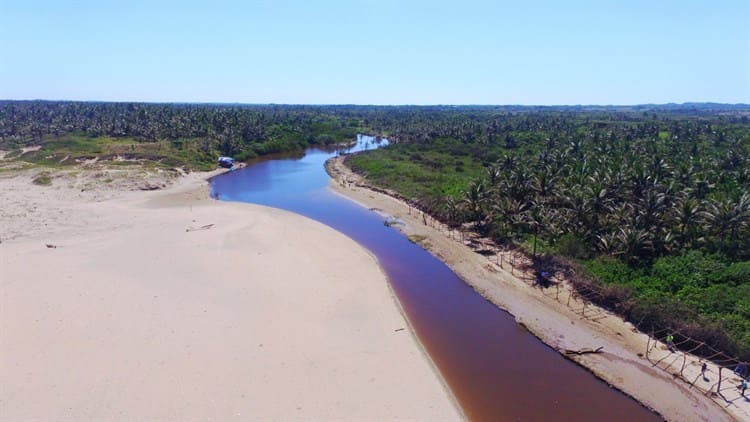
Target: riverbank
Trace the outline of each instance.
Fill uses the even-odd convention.
[[[643,356],[647,345],[647,336],[639,332],[630,324],[604,310],[587,306],[588,310],[582,314],[563,303],[520,279],[532,275],[520,273],[517,266],[511,275],[508,266],[487,258],[468,245],[456,240],[455,233],[446,232],[440,225],[430,224],[430,219],[391,196],[371,189],[363,179],[349,170],[343,163],[344,157],[328,161],[328,170],[334,179],[330,186],[341,194],[383,214],[385,220],[403,223],[394,225],[446,263],[473,288],[496,305],[514,315],[516,319],[544,342],[560,352],[602,348],[602,352],[568,356],[610,384],[630,395],[669,420],[747,420],[750,416],[741,398],[736,398],[724,409],[696,388],[675,378],[669,373],[657,368]],[[683,373],[700,384],[700,360],[694,357],[688,361]],[[660,344],[651,353],[652,357],[660,355],[670,356],[665,346]],[[712,384],[716,382],[718,369],[709,363],[708,376]],[[570,294],[569,288],[563,283],[560,294],[566,297]],[[730,391],[733,387],[724,370],[725,384]]]
[[[462,416],[417,343],[375,259],[349,238],[315,221],[277,209],[211,200],[205,179],[218,172],[183,175],[175,172],[130,173],[117,169],[50,171],[40,180],[40,170],[5,170],[0,175],[0,368],[0,420],[117,420],[292,419],[459,420]]]

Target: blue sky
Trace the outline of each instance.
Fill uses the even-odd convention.
[[[430,1],[362,0],[336,1],[104,1],[62,1],[0,0],[0,98],[191,102],[413,104],[625,104],[705,101],[750,103],[750,0],[662,1]]]

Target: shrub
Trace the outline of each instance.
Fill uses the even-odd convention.
[[[575,259],[584,259],[590,257],[584,240],[572,234],[566,234],[559,238],[555,246],[556,252],[564,256]]]
[[[48,186],[52,184],[52,179],[48,173],[42,173],[38,175],[32,180],[32,184],[33,183],[40,186]]]

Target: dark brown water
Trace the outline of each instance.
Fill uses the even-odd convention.
[[[409,241],[395,229],[385,226],[381,216],[331,192],[327,187],[329,179],[322,164],[334,154],[318,150],[309,150],[303,158],[263,161],[243,169],[212,179],[212,196],[224,200],[249,202],[286,209],[320,221],[344,233],[374,253],[385,271],[420,340],[441,372],[468,417],[475,421],[538,420],[566,420],[649,421],[662,419],[625,395],[611,388],[584,369],[567,360],[520,327],[510,315],[488,302],[462,281],[442,262]],[[361,137],[360,147],[367,141],[369,149],[376,147],[371,138]]]

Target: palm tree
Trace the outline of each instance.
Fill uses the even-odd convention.
[[[588,177],[589,183],[583,187],[583,194],[585,203],[585,207],[588,211],[588,216],[587,223],[590,231],[593,235],[597,235],[601,229],[601,221],[606,219],[612,208],[613,200],[610,195],[610,191],[599,172],[594,172],[594,175]]]
[[[694,189],[693,194],[698,199],[705,199],[708,195],[715,187],[716,185],[710,181],[707,175],[698,175],[693,182]]]
[[[518,230],[523,229],[524,223],[524,214],[530,203],[523,201],[519,201],[509,197],[503,197],[491,205],[494,216],[494,222],[500,226],[508,229],[508,231],[512,237]]]
[[[515,170],[518,165],[518,161],[517,157],[509,155],[505,154],[507,155],[504,155],[502,160],[500,164],[501,168],[508,173],[514,170]]]
[[[588,223],[588,219],[591,213],[590,205],[585,199],[584,194],[579,190],[569,191],[561,196],[562,207],[564,211],[562,212],[561,217],[566,220],[566,224],[569,232],[572,232],[578,236],[588,237],[590,226]]]
[[[599,251],[608,255],[616,255],[618,251],[617,252],[618,241],[617,236],[617,232],[612,232],[608,233],[604,233],[597,236],[597,248]]]
[[[614,249],[616,250],[616,254],[623,256],[628,265],[633,266],[643,261],[647,261],[653,249],[653,245],[648,232],[634,227],[624,227],[619,229],[614,239],[615,243]]]
[[[698,230],[700,226],[701,210],[701,205],[698,200],[689,196],[685,195],[677,199],[670,211],[671,219],[677,231],[677,236],[676,241],[679,248],[684,249],[691,248],[697,238]]]
[[[495,186],[499,179],[502,175],[502,171],[499,166],[493,165],[486,168],[486,176],[488,183],[491,188]]]
[[[528,201],[530,198],[533,191],[532,178],[528,171],[522,168],[519,168],[511,172],[509,181],[508,192],[510,196],[519,201]]]
[[[529,205],[521,215],[524,223],[531,231],[533,234],[532,256],[536,256],[537,244],[538,237],[541,231],[545,228],[552,217],[552,210],[543,203],[545,202],[537,201],[530,201]]]
[[[474,222],[475,227],[479,227],[486,216],[486,212],[489,195],[489,191],[484,181],[479,180],[470,183],[467,190],[463,192],[463,198],[462,202],[466,207],[470,215]]]
[[[445,216],[447,220],[449,226],[453,227],[457,224],[459,220],[460,208],[460,202],[450,196],[446,196],[443,202],[443,208],[445,211]]]
[[[641,217],[641,223],[640,227],[647,231],[653,230],[656,231],[662,227],[664,223],[662,216],[664,212],[667,208],[666,197],[663,193],[652,190],[648,190],[643,197],[636,199],[635,205],[638,213]]]
[[[719,241],[719,251],[731,256],[735,256],[738,251],[725,248],[728,240],[730,246],[735,244],[743,230],[747,227],[750,220],[750,194],[744,193],[736,202],[730,199],[726,199],[713,203],[709,203],[702,215],[705,223],[708,225],[709,229]]]
[[[556,197],[558,191],[557,184],[557,177],[553,172],[549,165],[545,165],[538,171],[534,175],[531,181],[531,187],[536,194],[544,201],[552,202]]]

